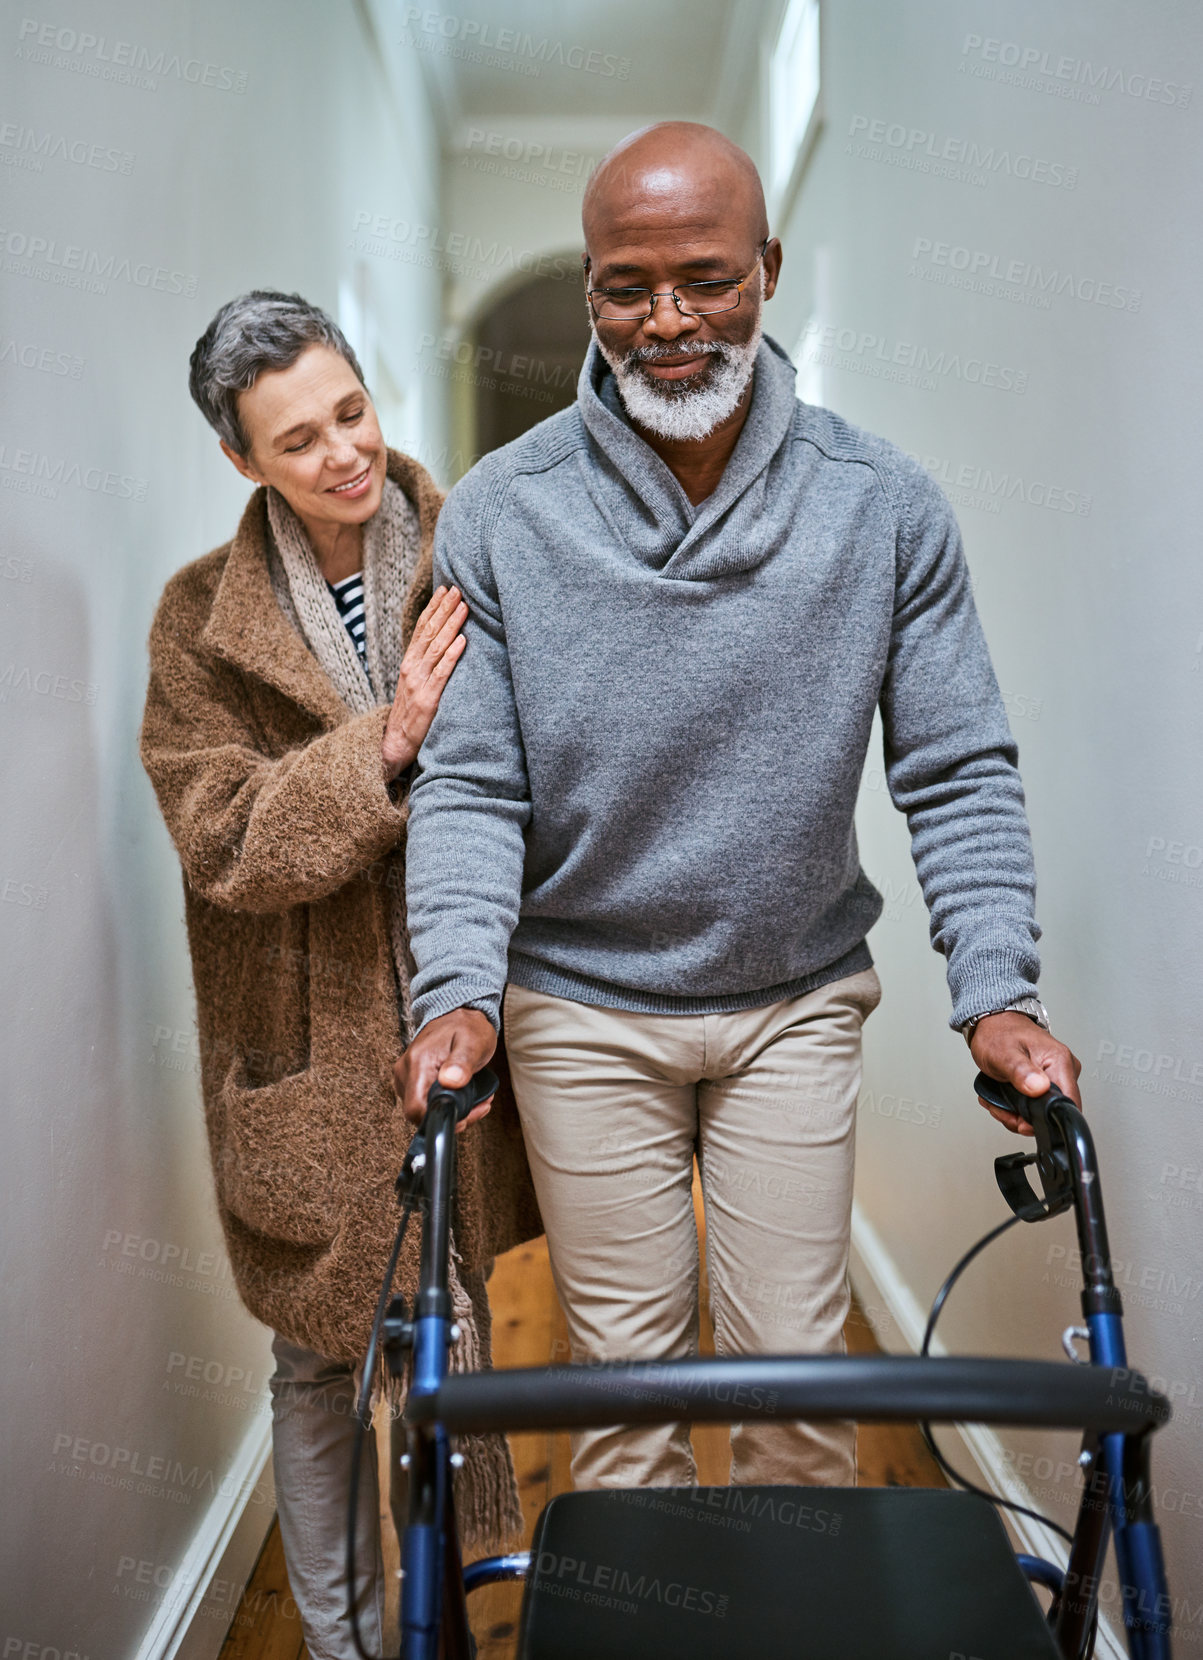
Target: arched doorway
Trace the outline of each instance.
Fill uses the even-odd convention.
[[[480,314],[472,331],[473,450],[478,456],[501,446],[575,401],[577,380],[590,338],[582,282],[536,275],[505,294]]]

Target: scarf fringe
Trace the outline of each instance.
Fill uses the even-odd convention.
[[[461,1545],[485,1555],[515,1548],[524,1536],[524,1518],[509,1441],[501,1432],[469,1433],[455,1438],[455,1448],[464,1454],[464,1461],[453,1477],[453,1493]],[[453,1243],[450,1262],[450,1281],[454,1322],[460,1327],[460,1337],[450,1350],[450,1369],[454,1374],[485,1370],[491,1366],[491,1319],[484,1276],[464,1271]],[[371,1399],[373,1407],[383,1407],[391,1421],[401,1417],[407,1400],[406,1380],[392,1376],[382,1355],[377,1356]],[[354,1399],[359,1398],[364,1376],[362,1360],[353,1373]]]

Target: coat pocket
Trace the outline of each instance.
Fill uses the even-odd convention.
[[[245,1226],[267,1237],[300,1245],[328,1244],[338,1230],[339,1207],[329,1143],[328,1112],[311,1067],[266,1085],[249,1087],[245,1062],[238,1057],[228,1072],[221,1091],[225,1130],[217,1172],[220,1198]]]

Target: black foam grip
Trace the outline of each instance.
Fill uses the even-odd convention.
[[[498,1087],[498,1078],[490,1068],[484,1067],[475,1073],[466,1085],[453,1088],[434,1081],[427,1096],[427,1111],[439,1101],[445,1101],[453,1105],[457,1123],[465,1119],[474,1108],[494,1093]]]
[[[1013,1085],[990,1077],[980,1070],[975,1079],[974,1089],[977,1095],[999,1109],[1014,1113],[1030,1124],[1033,1102],[1041,1099],[1047,1108],[1059,1100],[1070,1101],[1051,1080],[1049,1090],[1041,1097],[1031,1097],[1024,1094]]]

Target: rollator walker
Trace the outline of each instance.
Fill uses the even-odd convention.
[[[1152,1502],[1150,1438],[1170,1417],[1170,1403],[1126,1364],[1120,1295],[1113,1281],[1095,1149],[1084,1115],[1055,1087],[1032,1099],[979,1073],[976,1092],[1033,1124],[1036,1150],[996,1158],[996,1180],[1013,1214],[962,1259],[937,1297],[921,1356],[768,1356],[576,1365],[451,1374],[448,1353],[455,1337],[448,1286],[449,1228],[458,1123],[497,1086],[487,1069],[458,1091],[436,1084],[396,1185],[403,1216],[377,1312],[359,1406],[360,1426],[370,1422],[370,1387],[379,1340],[394,1376],[408,1375],[406,1430],[409,1512],[401,1543],[401,1660],[467,1660],[475,1654],[465,1597],[483,1584],[511,1578],[525,1581],[517,1648],[519,1660],[978,1660],[1088,1660],[1093,1651],[1106,1546],[1113,1536],[1127,1643],[1131,1660],[1169,1660],[1170,1598]],[[757,1487],[585,1491],[555,1497],[541,1512],[530,1551],[462,1564],[452,1499],[453,1438],[462,1432],[584,1429],[617,1425],[757,1419],[921,1420],[942,1422],[1082,1430],[1082,1487],[1066,1567],[1011,1549],[994,1499],[980,1490]],[[943,1298],[978,1250],[1015,1221],[1036,1222],[1073,1207],[1082,1262],[1084,1326],[1065,1333],[1066,1362],[928,1356],[926,1350]],[[406,1225],[414,1208],[422,1218],[419,1291],[413,1310],[390,1291]],[[348,1586],[353,1585],[355,1493],[348,1521]],[[1089,1363],[1077,1358],[1073,1339],[1088,1341]],[[1046,1612],[1034,1593],[1037,1585],[1052,1595]]]

